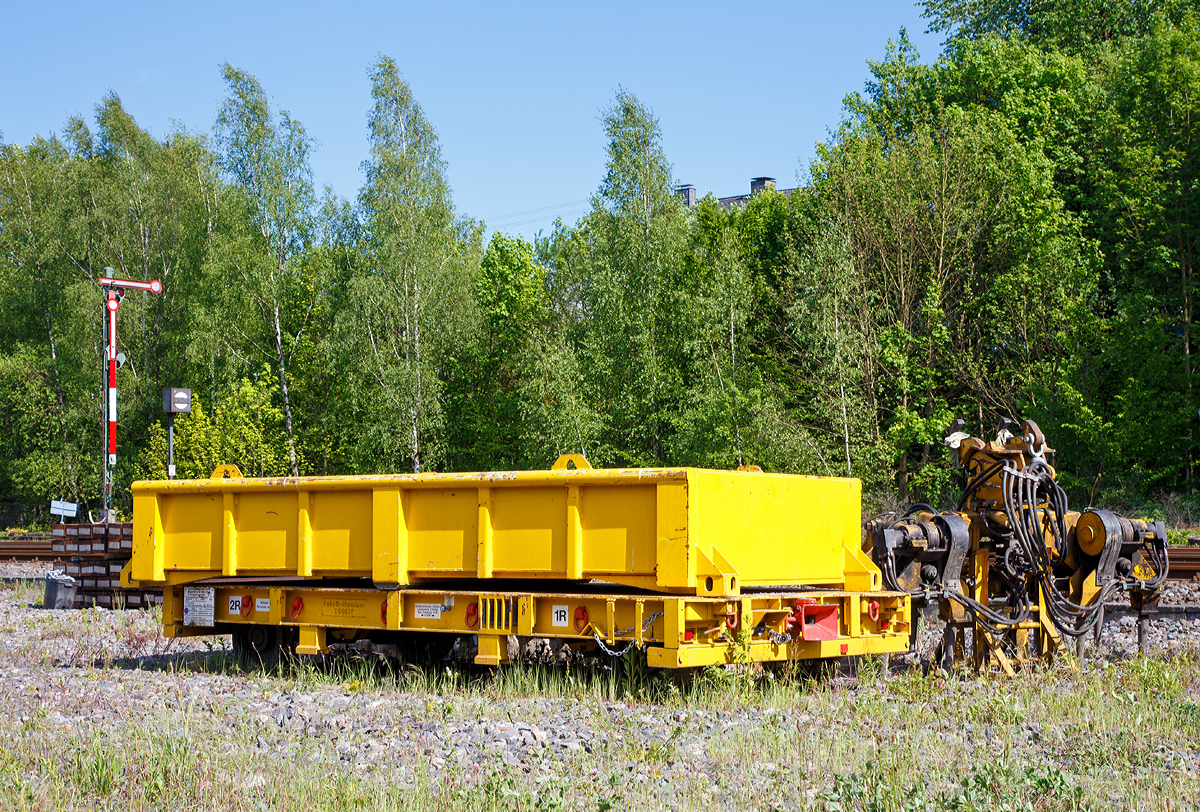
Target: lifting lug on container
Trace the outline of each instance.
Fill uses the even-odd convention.
[[[551,470],[567,470],[569,465],[573,464],[576,470],[593,470],[592,466],[582,454],[565,454],[559,456],[551,468]]]
[[[586,607],[580,606],[575,609],[573,622],[576,632],[581,633],[586,629],[589,624],[589,615]]]
[[[295,620],[299,617],[303,610],[304,603],[303,598],[297,597],[292,600],[290,608],[289,617],[290,619]]]

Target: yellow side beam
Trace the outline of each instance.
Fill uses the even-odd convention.
[[[492,506],[492,495],[490,487],[480,487],[478,491],[478,551],[477,574],[478,578],[491,578],[493,574],[493,527],[491,518]]]
[[[298,492],[298,549],[297,574],[301,577],[311,577],[313,553],[311,511],[312,491],[302,490]]]
[[[226,576],[233,576],[237,574],[237,528],[235,510],[236,512],[237,494],[231,491],[223,491],[223,560],[222,574]]]
[[[807,659],[874,653],[897,653],[907,650],[911,609],[907,596],[897,593],[806,592],[732,599],[662,598],[631,594],[512,593],[493,595],[459,591],[355,589],[212,582],[191,587],[210,590],[213,625],[201,627],[184,625],[184,587],[165,587],[163,611],[164,634],[169,637],[224,633],[241,624],[298,626],[302,654],[326,651],[325,630],[394,630],[480,635],[480,663],[497,665],[507,660],[507,635],[514,634],[563,638],[576,644],[592,645],[596,634],[609,646],[633,642],[646,645],[651,666],[687,667],[725,663]],[[788,629],[786,621],[799,599],[821,601],[839,608],[841,629],[837,639],[804,641],[796,627],[789,629],[795,640],[779,645],[760,632],[748,643],[745,632],[763,625],[778,634]],[[871,599],[880,602],[881,618],[877,623],[861,613],[856,631],[850,619],[854,608]]]

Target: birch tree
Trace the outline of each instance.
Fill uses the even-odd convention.
[[[553,283],[561,316],[575,324],[572,332],[590,398],[605,421],[596,460],[606,464],[656,465],[666,461],[682,385],[681,372],[684,350],[679,314],[684,293],[683,260],[687,247],[687,221],[680,199],[674,194],[673,171],[663,151],[661,128],[652,111],[631,93],[621,88],[611,104],[602,111],[601,122],[608,140],[606,174],[591,202],[593,210],[573,229],[558,228],[553,241]]]
[[[216,133],[221,168],[233,184],[228,189],[231,213],[214,238],[209,292],[214,304],[210,323],[224,346],[252,372],[265,360],[278,378],[290,473],[299,476],[300,469],[289,374],[300,339],[307,330],[321,286],[315,274],[319,269],[303,261],[312,241],[314,196],[309,157],[313,145],[303,126],[284,110],[276,117],[258,80],[226,63],[222,71],[230,93],[218,111]]]
[[[370,158],[364,165],[366,183],[358,198],[365,230],[365,266],[355,275],[342,328],[342,344],[351,355],[356,434],[360,466],[385,467],[403,460],[418,473],[444,456],[443,378],[454,350],[468,340],[477,323],[473,305],[472,277],[478,265],[479,235],[474,223],[456,218],[437,136],[391,58],[382,55],[370,71],[374,104],[369,113]]]

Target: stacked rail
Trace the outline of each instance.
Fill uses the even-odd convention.
[[[1169,580],[1193,580],[1200,571],[1200,546],[1188,545],[1190,546],[1172,546],[1168,548],[1169,572]]]
[[[24,533],[14,536],[8,535],[0,539],[0,561],[51,561],[61,558],[61,554],[53,549],[52,537],[46,534],[30,533]]]

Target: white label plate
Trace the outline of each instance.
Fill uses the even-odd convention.
[[[228,598],[228,612],[230,616],[236,616],[241,614],[242,600],[243,600],[242,596],[232,596]]]
[[[270,598],[255,598],[255,610],[258,612],[269,613],[270,609]]]
[[[569,618],[570,614],[568,605],[552,605],[552,627],[567,627],[569,624]]]
[[[442,605],[437,603],[416,603],[414,609],[414,616],[416,619],[435,620],[441,619],[442,613]]]
[[[210,627],[214,626],[215,589],[211,587],[184,587],[184,626],[193,626]]]

